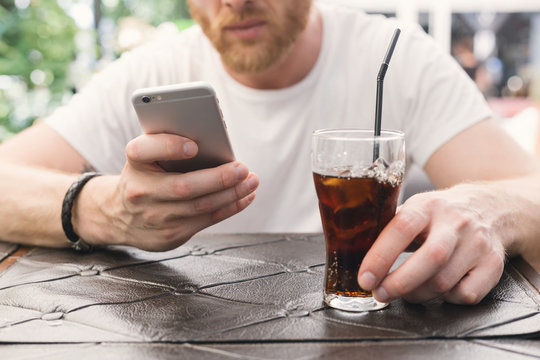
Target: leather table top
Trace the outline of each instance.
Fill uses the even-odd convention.
[[[373,357],[380,359],[461,359],[509,359],[540,358],[540,294],[536,286],[525,278],[519,264],[509,263],[498,286],[477,306],[458,306],[435,301],[417,306],[398,299],[381,311],[354,314],[328,308],[322,302],[322,286],[324,267],[324,242],[322,234],[240,234],[235,235],[198,235],[180,248],[168,252],[152,253],[126,247],[109,247],[86,255],[67,250],[31,248],[2,269],[3,265],[20,247],[0,242],[0,280],[0,358],[5,359],[29,358],[52,359],[186,358],[193,359],[323,359]]]

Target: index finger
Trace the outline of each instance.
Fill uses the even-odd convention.
[[[407,249],[411,242],[427,228],[429,224],[429,219],[425,214],[413,209],[404,206],[385,227],[371,248],[366,255],[361,264],[358,274],[359,285],[366,290],[372,290],[376,288],[384,278],[400,254]]]
[[[159,186],[156,186],[156,195],[162,200],[168,200],[172,201],[183,200],[188,200],[224,190],[233,187],[247,178],[249,174],[249,170],[246,165],[238,161],[234,161],[214,168],[204,169],[186,173],[171,173],[159,174]]]

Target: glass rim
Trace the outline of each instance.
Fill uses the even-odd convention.
[[[381,134],[378,136],[374,136],[374,129],[369,129],[351,128],[335,129],[330,128],[328,129],[321,129],[313,131],[312,136],[326,139],[331,140],[371,140],[375,139],[382,140],[388,140],[403,139],[405,135],[403,131],[399,130],[391,130],[387,129],[381,130]],[[363,136],[352,137],[343,135],[346,134],[360,134]]]

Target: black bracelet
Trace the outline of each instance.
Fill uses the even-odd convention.
[[[78,236],[73,229],[72,218],[72,209],[74,201],[86,183],[91,179],[102,174],[94,172],[88,172],[82,174],[69,188],[63,200],[61,217],[62,225],[65,235],[70,242],[73,249],[83,252],[88,252],[92,251],[93,247]]]

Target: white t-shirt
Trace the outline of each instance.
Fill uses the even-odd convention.
[[[321,53],[312,71],[299,83],[281,90],[257,90],[242,85],[228,75],[221,64],[219,56],[197,25],[172,37],[156,41],[125,54],[117,61],[96,75],[82,91],[73,97],[72,101],[53,114],[45,121],[71,144],[100,172],[119,173],[125,164],[125,145],[142,132],[130,102],[131,93],[137,88],[201,80],[211,82],[218,95],[236,157],[244,163],[261,178],[256,200],[244,211],[208,229],[213,232],[310,232],[321,231],[317,200],[313,184],[310,157],[311,132],[321,128],[372,128],[375,114],[376,78],[393,32],[400,25],[402,32],[384,82],[383,128],[404,130],[409,164],[415,163],[422,167],[435,150],[456,134],[490,115],[490,111],[474,84],[453,60],[416,25],[404,26],[393,20],[337,6],[318,5],[323,15],[323,37]]]

